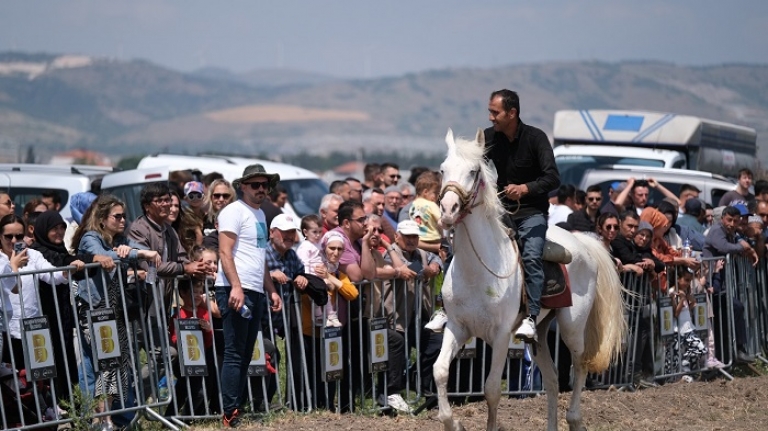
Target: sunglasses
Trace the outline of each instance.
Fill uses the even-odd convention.
[[[604,230],[610,231],[619,230],[619,226],[617,225],[606,225],[605,227],[604,225]]]
[[[203,198],[203,194],[199,192],[191,192],[187,195],[187,199],[194,201],[199,200],[200,200]]]
[[[229,199],[231,196],[231,194],[227,193],[213,193],[212,195],[214,199]]]
[[[389,175],[390,178],[396,179],[400,179],[401,177],[401,175],[397,174],[392,174],[394,175]]]
[[[257,190],[261,188],[268,189],[269,187],[269,181],[255,181],[257,182],[243,183],[243,184],[250,187],[253,190]]]
[[[1,203],[6,206],[11,207],[15,206],[14,202],[12,200],[8,200],[8,201]]]
[[[124,213],[119,213],[115,214],[112,214],[111,217],[113,217],[118,222],[126,219],[126,217]]]
[[[593,202],[600,201],[603,199],[600,197],[589,197],[586,199],[590,202]]]
[[[383,228],[379,227],[372,230],[380,234],[384,232]]]
[[[3,234],[3,236],[6,240],[11,241],[15,238],[16,241],[20,241],[24,239],[25,235],[23,234]]]
[[[350,219],[351,221],[355,221],[361,224],[364,224],[367,218],[368,217],[364,216],[356,219]]]

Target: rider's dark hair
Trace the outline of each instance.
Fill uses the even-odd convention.
[[[520,105],[519,98],[518,94],[514,91],[506,89],[501,89],[503,90],[498,90],[491,93],[490,100],[492,100],[497,97],[501,97],[503,107],[505,111],[509,111],[514,108],[517,112],[518,118],[520,114]]]

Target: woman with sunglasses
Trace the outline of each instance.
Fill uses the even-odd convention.
[[[201,222],[205,221],[211,211],[211,203],[207,198],[203,183],[198,181],[189,181],[184,186],[184,203],[189,210],[200,219]]]
[[[41,316],[42,312],[39,300],[38,284],[36,280],[53,285],[67,283],[67,272],[54,271],[55,267],[44,258],[38,251],[27,248],[24,239],[26,228],[24,220],[13,214],[9,214],[0,219],[0,227],[2,250],[0,254],[0,266],[4,273],[48,270],[52,271],[34,275],[24,275],[17,277],[3,278],[3,305],[9,313],[5,316],[8,320],[8,332],[11,338],[11,349],[16,368],[20,369],[25,367],[23,345],[21,337],[21,319]],[[79,269],[83,269],[83,262],[74,260],[71,264]],[[5,361],[10,363],[10,357],[4,356]],[[48,318],[53,319],[55,315]]]
[[[622,262],[615,254],[611,243],[619,236],[619,221],[617,216],[612,213],[604,213],[597,217],[596,226],[596,232],[600,240],[604,246],[614,257],[615,265],[620,273],[623,269]]]
[[[128,239],[124,234],[126,220],[124,203],[112,195],[102,195],[93,203],[87,218],[79,227],[74,238],[80,238],[78,249],[80,253],[109,256],[113,260],[130,260],[144,259],[153,261],[157,267],[160,263],[160,255],[156,251],[140,249],[140,245]],[[78,286],[78,308],[122,308],[120,285],[112,281],[119,275],[121,280],[127,280],[127,268],[118,267],[112,271],[89,279]],[[97,411],[104,411],[107,404],[111,405],[113,397],[119,393],[128,394],[128,373],[116,370],[101,371],[95,378],[95,394],[88,394],[100,399]],[[117,319],[118,339],[122,352],[128,352],[128,335],[125,321],[120,313]],[[87,324],[81,324],[81,339],[84,345],[82,351],[85,360],[93,360]],[[121,360],[121,369],[126,370],[131,366],[129,354],[123,354]],[[113,425],[110,416],[104,416],[102,420],[102,428],[111,429]],[[101,395],[107,395],[105,400]],[[123,273],[117,274],[118,269]]]
[[[210,204],[210,208],[203,224],[203,235],[207,235],[216,230],[215,224],[217,216],[222,209],[231,203],[236,199],[236,193],[230,182],[224,179],[217,179],[212,182],[208,188],[207,199]]]

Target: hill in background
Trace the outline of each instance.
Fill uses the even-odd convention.
[[[651,62],[575,62],[520,65],[488,69],[445,69],[370,80],[348,80],[294,71],[261,71],[239,75],[220,69],[207,69],[188,74],[173,71],[145,61],[125,61],[44,54],[0,53],[0,148],[10,155],[32,145],[40,156],[75,148],[97,149],[115,156],[163,151],[187,153],[209,152],[289,154],[356,150],[443,153],[443,137],[448,127],[465,136],[473,136],[477,127],[487,127],[487,98],[491,91],[502,88],[516,89],[521,95],[521,119],[551,134],[554,112],[560,109],[643,109],[695,115],[757,128],[761,159],[766,161],[768,128],[768,65],[730,65],[693,67]]]

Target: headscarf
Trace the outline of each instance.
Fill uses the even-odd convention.
[[[676,253],[663,238],[657,238],[654,233],[651,243],[652,252],[657,258],[665,263],[669,263],[673,261],[676,256]],[[640,216],[640,220],[648,223],[654,228],[654,232],[658,228],[662,228],[670,223],[664,214],[652,207],[647,207],[642,212]]]
[[[81,192],[73,194],[70,198],[70,211],[73,219],[78,225],[81,224],[83,215],[92,203],[97,197],[96,195],[90,192]]]
[[[55,244],[49,241],[48,236],[48,232],[55,227],[59,225],[63,225],[66,226],[66,223],[57,210],[48,210],[39,215],[36,220],[34,226],[34,231],[35,243],[40,245],[48,249],[59,253],[68,254],[68,252],[64,244]]]
[[[666,226],[669,222],[665,215],[656,209],[652,207],[647,207],[641,212],[640,219],[641,221],[645,221],[651,224],[654,229],[660,228]]]
[[[342,234],[337,231],[332,230],[325,233],[320,241],[321,249],[321,253],[324,259],[328,265],[330,271],[335,272],[338,268],[338,262],[334,264],[328,262],[327,257],[325,253],[326,248],[329,243],[336,241],[341,242],[342,246],[346,245],[345,244],[345,238]]]

